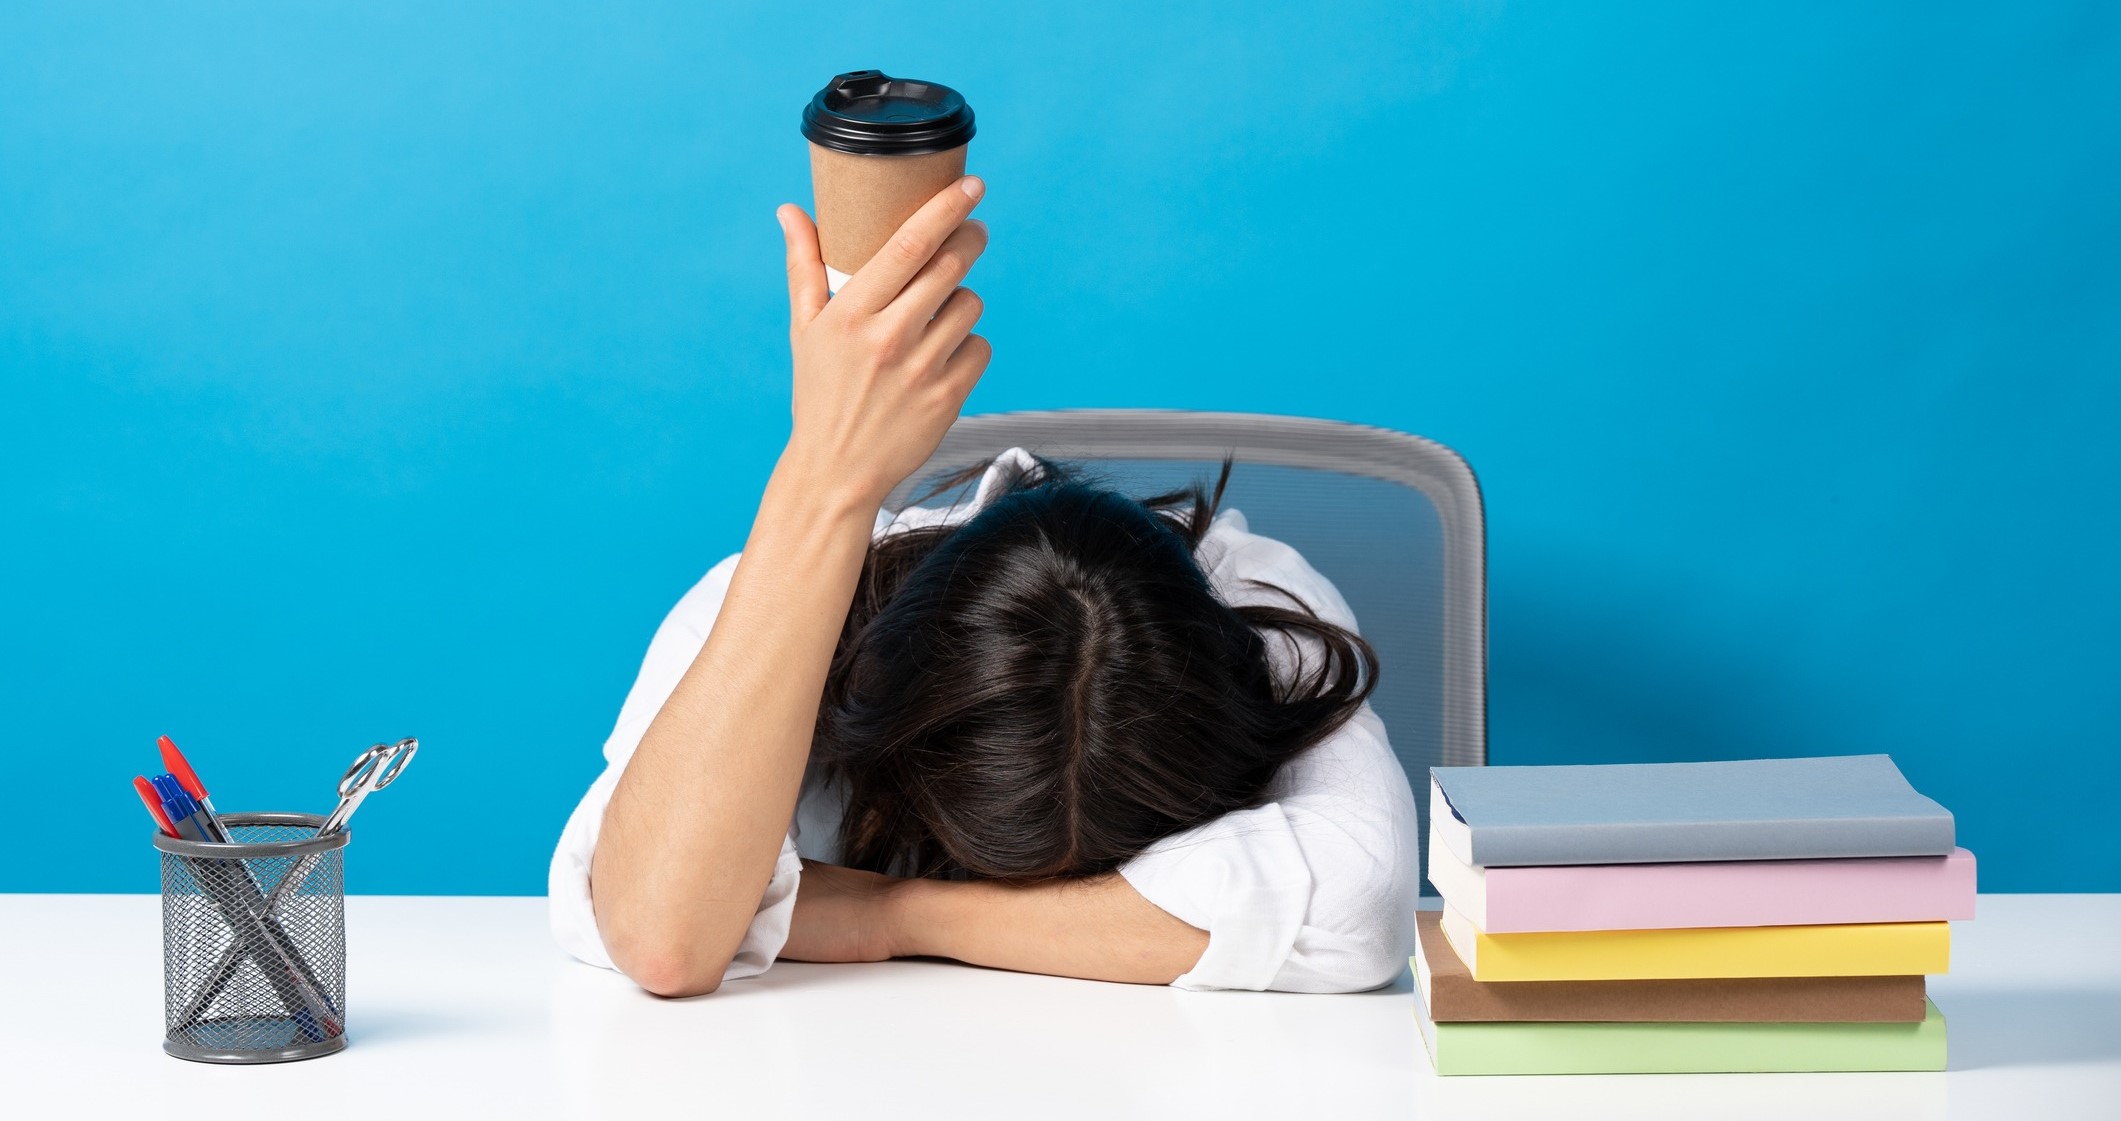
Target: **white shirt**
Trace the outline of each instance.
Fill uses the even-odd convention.
[[[1171,983],[1178,988],[1348,992],[1391,982],[1412,954],[1413,911],[1419,883],[1416,812],[1411,787],[1374,712],[1366,703],[1351,720],[1283,767],[1268,788],[1266,802],[1162,839],[1118,869],[1145,899],[1210,936],[1208,946],[1194,967]],[[713,566],[678,602],[657,630],[604,748],[607,765],[566,822],[550,867],[550,926],[560,947],[583,962],[614,969],[594,922],[589,889],[591,857],[611,793],[647,727],[704,644],[740,557],[734,555]],[[1335,587],[1286,544],[1250,532],[1240,511],[1226,508],[1216,516],[1195,555],[1216,593],[1228,604],[1287,602],[1246,580],[1263,580],[1296,595],[1326,620],[1354,630],[1356,619]],[[724,980],[754,976],[769,968],[788,937],[803,858],[834,863],[841,805],[807,775],[774,871]],[[970,498],[955,506],[878,512],[877,537],[913,527],[961,522],[1002,492],[1012,477],[1036,464],[1023,449],[1011,449],[995,460]],[[1284,680],[1291,671],[1291,638],[1266,631],[1270,663]],[[1317,657],[1316,638],[1304,637],[1308,649]]]

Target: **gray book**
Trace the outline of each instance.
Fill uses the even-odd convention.
[[[1936,802],[1915,791],[1886,754],[1811,758],[1644,764],[1432,768],[1431,821],[1440,840],[1463,862],[1476,867],[1944,855],[1955,846],[1954,818]]]

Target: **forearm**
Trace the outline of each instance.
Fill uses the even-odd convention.
[[[797,798],[825,678],[868,544],[876,507],[865,491],[841,486],[785,453],[769,482],[722,608],[705,644],[649,726],[615,788],[592,862],[592,898],[600,931],[616,965],[653,992],[711,991],[739,944],[768,881]]]
[[[907,880],[894,895],[892,924],[896,956],[942,956],[993,968],[1121,982],[1165,985],[1192,969],[1207,947],[1208,933],[1181,921],[1145,899],[1118,873],[1029,886],[1013,886],[990,881]]]

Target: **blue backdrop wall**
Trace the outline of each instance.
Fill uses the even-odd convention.
[[[55,840],[52,859],[0,861],[0,891],[151,890],[148,826],[126,786],[166,730],[194,752],[223,808],[326,808],[345,760],[370,741],[417,733],[428,747],[405,783],[364,808],[350,879],[357,891],[538,893],[559,823],[601,763],[597,752],[659,615],[707,566],[737,547],[786,424],[785,309],[775,204],[809,199],[798,107],[832,72],[869,66],[954,83],[975,103],[993,246],[975,274],[997,355],[973,409],[1159,405],[1323,415],[1419,431],[1462,450],[1483,477],[1491,524],[1492,760],[1506,764],[1885,752],[1957,815],[1992,890],[2121,890],[2121,845],[2104,826],[2118,781],[2116,420],[2121,418],[2121,28],[2111,4],[1528,5],[1477,3],[1054,5],[932,2],[913,20],[867,7],[363,3],[0,8],[0,488],[8,777],[15,828]]]

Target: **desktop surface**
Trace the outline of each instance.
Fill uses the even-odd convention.
[[[859,1118],[926,1117],[1408,1117],[1863,1118],[2121,1117],[2121,895],[1982,895],[1976,920],[1953,924],[1953,972],[1930,981],[1950,1028],[1947,1073],[1436,1078],[1421,1047],[1408,975],[1384,990],[1351,995],[1197,992],[1026,975],[922,959],[846,966],[787,962],[707,996],[675,1001],[647,996],[621,975],[572,962],[547,937],[542,897],[349,897],[348,1048],[332,1056],[271,1066],[227,1067],[189,1063],[163,1054],[159,899],[148,895],[1,895],[0,1072],[11,1116],[188,1116],[340,1118],[685,1116]]]

